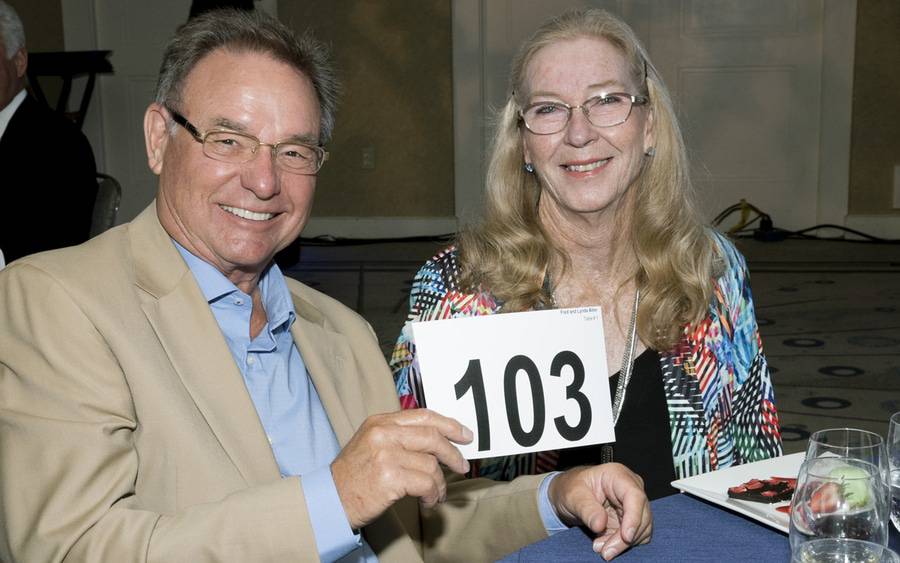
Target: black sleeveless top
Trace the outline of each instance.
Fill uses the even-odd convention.
[[[648,348],[635,359],[632,375],[626,392],[625,399],[615,431],[616,441],[613,445],[613,460],[623,464],[643,478],[647,495],[651,500],[679,492],[669,485],[675,479],[668,409],[663,385],[659,353]],[[563,470],[580,465],[594,465],[600,463],[600,444],[560,450],[557,469]],[[609,378],[610,398],[614,397],[619,377],[618,372]]]

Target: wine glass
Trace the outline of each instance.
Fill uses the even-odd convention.
[[[895,528],[900,532],[900,412],[891,415],[888,437],[888,453],[890,474],[889,478],[890,494],[891,520]]]
[[[809,439],[806,459],[821,457],[842,457],[855,459],[869,463],[877,467],[882,475],[883,479],[887,484],[889,477],[889,466],[887,454],[883,439],[879,434],[860,429],[848,428],[833,428],[814,432]]]
[[[792,556],[799,561],[881,561],[888,542],[888,492],[880,469],[871,463],[847,457],[828,456],[808,458],[801,466],[791,506],[789,534]],[[845,559],[837,558],[842,552],[846,555]]]

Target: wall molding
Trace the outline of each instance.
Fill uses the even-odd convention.
[[[480,213],[479,204],[482,200],[487,145],[485,135],[486,129],[481,117],[485,115],[484,74],[484,43],[483,0],[454,0],[451,4],[452,34],[454,170],[455,215],[467,221]]]
[[[818,177],[817,224],[843,224],[850,227],[845,221],[848,216],[850,169],[852,105],[856,26],[857,0],[825,0],[823,16],[822,69],[819,160]]]

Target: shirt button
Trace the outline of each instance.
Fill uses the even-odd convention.
[[[251,355],[247,357],[247,364],[249,365],[253,365],[255,362],[255,357]]]
[[[239,298],[237,298],[234,300],[234,304],[238,306],[244,305],[243,304],[243,299]]]

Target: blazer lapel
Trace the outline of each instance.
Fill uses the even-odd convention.
[[[294,295],[294,303],[298,318],[292,326],[292,334],[331,423],[339,444],[343,447],[350,439],[365,417],[365,410],[355,371],[356,367],[347,341],[344,336],[326,328],[324,316],[308,302]]]
[[[325,317],[315,306],[297,295],[292,294],[297,317],[292,329],[293,335],[340,444],[343,448],[368,415],[362,395],[362,384],[347,337],[331,330]],[[381,561],[422,561],[422,555],[410,537],[420,538],[418,504],[416,499],[408,497],[394,504],[391,508],[366,527],[364,533],[367,540]]]
[[[185,263],[156,218],[155,206],[151,205],[132,224],[132,245],[135,257],[137,285],[152,295],[144,300],[142,307],[177,373],[218,440],[248,484],[255,485],[278,479],[280,474],[270,446],[238,368],[205,299]]]

